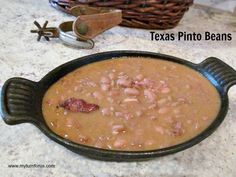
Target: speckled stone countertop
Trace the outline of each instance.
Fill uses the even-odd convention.
[[[122,27],[116,27],[95,38],[96,45],[93,50],[77,50],[63,45],[59,40],[55,39],[48,43],[44,40],[37,42],[35,35],[28,32],[34,27],[33,22],[36,18],[42,24],[45,20],[49,20],[49,26],[55,26],[64,21],[73,19],[74,18],[59,12],[50,7],[47,0],[34,1],[30,0],[19,0],[5,1],[1,0],[0,15],[0,69],[1,73],[0,80],[0,86],[10,77],[18,76],[37,81],[48,72],[60,64],[79,57],[98,52],[123,49],[142,50],[164,53],[186,59],[197,63],[210,56],[214,56],[219,58],[236,68],[236,17],[228,14],[205,10],[196,6],[191,8],[177,28],[165,32],[178,32],[176,31],[198,32],[203,33],[204,31],[233,33],[233,40],[229,42],[207,42],[203,41],[195,42],[154,42],[150,41],[150,34],[148,30],[131,29]],[[115,176],[142,177],[146,176],[177,177],[236,177],[236,87],[232,87],[229,92],[229,111],[225,120],[214,134],[199,144],[189,149],[176,154],[143,162],[122,163],[97,161],[85,158],[70,151],[49,139],[34,126],[30,124],[22,124],[14,126],[8,126],[0,118],[0,177],[12,177],[19,176],[23,177],[54,176],[66,177],[85,176]],[[54,164],[56,168],[8,168],[8,164]]]

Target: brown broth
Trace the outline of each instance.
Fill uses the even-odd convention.
[[[63,77],[49,88],[44,97],[42,107],[45,120],[50,129],[57,134],[76,143],[107,149],[129,150],[127,151],[157,149],[167,147],[181,143],[196,136],[209,126],[215,118],[218,113],[221,102],[217,90],[201,74],[185,66],[172,62],[147,58],[122,57],[94,63],[79,68]],[[93,103],[99,105],[100,109],[89,113],[72,112],[58,105],[62,102],[70,98],[82,99],[89,103]]]

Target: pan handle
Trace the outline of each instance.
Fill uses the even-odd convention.
[[[2,115],[3,119],[7,124],[12,125],[26,122],[37,123],[39,119],[37,118],[38,112],[37,113],[38,106],[35,104],[39,101],[36,99],[40,98],[37,95],[38,85],[37,83],[26,79],[20,78],[11,78],[5,82],[3,87],[2,90],[1,103]]]
[[[201,70],[206,73],[212,76],[217,82],[217,83],[225,90],[226,94],[230,87],[236,84],[236,71],[230,66],[218,58],[217,58],[212,57],[208,58],[199,64]]]

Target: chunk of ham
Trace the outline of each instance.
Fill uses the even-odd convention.
[[[60,104],[59,105],[65,109],[72,112],[78,112],[87,113],[98,110],[99,108],[99,106],[95,104],[92,104],[88,103],[82,99],[70,98],[66,100]]]

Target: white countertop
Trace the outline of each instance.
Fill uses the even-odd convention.
[[[31,34],[29,31],[34,28],[33,21],[36,20],[42,24],[45,20],[49,20],[49,26],[58,26],[61,22],[73,19],[73,17],[61,13],[50,7],[47,0],[36,1],[28,0],[20,0],[4,1],[2,0],[0,10],[0,69],[1,73],[0,80],[0,87],[8,78],[18,76],[37,81],[41,78],[48,72],[61,64],[73,59],[90,54],[105,51],[125,49],[153,51],[176,56],[197,63],[208,57],[213,56],[218,57],[236,69],[236,17],[226,13],[220,14],[193,7],[187,13],[177,28],[165,31],[175,33],[179,31],[196,32],[204,33],[205,31],[225,33],[232,33],[234,39],[229,42],[207,42],[203,41],[195,42],[156,42],[150,41],[150,34],[148,30],[133,29],[121,27],[116,27],[95,38],[96,47],[92,50],[78,50],[64,46],[58,39],[53,39],[49,42],[42,40],[37,43],[35,34]],[[49,139],[34,126],[30,124],[22,124],[14,126],[8,126],[0,118],[0,173],[2,177],[28,176],[32,177],[43,176],[59,176],[63,177],[88,176],[115,176],[142,177],[146,176],[177,177],[181,177],[185,176],[192,177],[232,177],[236,175],[236,86],[229,90],[229,111],[225,120],[215,133],[199,144],[189,149],[176,154],[150,160],[151,161],[126,163],[106,162],[92,160],[74,153]],[[54,164],[56,168],[8,168],[8,164]]]

